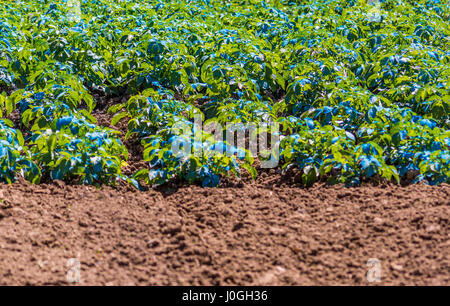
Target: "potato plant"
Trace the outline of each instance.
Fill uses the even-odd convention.
[[[264,1],[242,0],[142,1],[82,0],[75,7],[71,1],[20,0],[2,2],[0,9],[0,89],[2,155],[0,179],[10,183],[20,175],[39,183],[41,176],[89,184],[113,184],[123,179],[138,187],[138,179],[152,185],[178,180],[215,187],[224,175],[239,175],[244,168],[255,177],[253,158],[245,147],[236,147],[228,142],[212,141],[209,132],[196,130],[193,118],[197,115],[207,122],[271,125],[277,123],[282,127],[280,141],[273,145],[272,155],[284,170],[296,167],[302,172],[302,182],[308,186],[319,180],[355,185],[374,178],[399,182],[407,176],[414,176],[413,182],[444,183],[450,179],[450,84],[450,10],[447,0],[345,0]],[[125,138],[136,135],[144,147],[142,159],[149,165],[127,178],[122,172],[128,153],[118,134],[97,124],[93,111],[97,106],[93,93],[109,96],[131,96],[129,100],[109,108],[113,125],[124,119],[129,123]],[[177,156],[171,151],[174,143],[187,142],[190,149],[184,156]],[[207,151],[195,155],[197,149],[221,147],[233,155]],[[182,124],[189,132],[174,134],[176,124]],[[10,120],[17,112],[20,116],[19,126]]]

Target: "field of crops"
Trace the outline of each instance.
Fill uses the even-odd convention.
[[[450,181],[450,83],[450,8],[445,0],[330,1],[136,1],[126,0],[58,1],[34,0],[30,1],[3,1],[0,10],[0,51],[1,157],[0,180],[13,183],[20,175],[35,183],[56,179],[87,184],[115,184],[122,180],[140,188],[145,185],[157,185],[174,180],[216,187],[221,177],[249,172],[255,178],[258,174],[258,163],[268,158],[275,159],[281,169],[299,168],[304,186],[319,181],[357,185],[368,180],[404,181],[437,184]],[[255,157],[247,148],[217,140],[193,123],[196,115],[204,122],[233,123],[245,133],[250,123],[258,124],[257,134],[264,130],[279,137],[265,150],[258,150]],[[109,107],[113,125],[126,120],[128,129],[122,133],[99,124],[93,113],[98,105],[98,96],[127,98]],[[142,144],[142,159],[146,166],[128,176],[121,171],[127,164],[128,150],[121,140],[136,137]],[[173,152],[174,143],[187,143],[189,150],[180,155]],[[174,126],[183,126],[183,133],[177,133]]]
[[[190,0],[2,0],[0,10],[0,285],[49,285],[72,284],[105,285],[386,285],[450,285],[450,20],[449,0]]]

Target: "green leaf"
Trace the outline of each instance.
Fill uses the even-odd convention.
[[[112,118],[111,123],[112,127],[113,126],[117,124],[120,120],[128,116],[128,113],[124,112],[122,112],[117,114]]]

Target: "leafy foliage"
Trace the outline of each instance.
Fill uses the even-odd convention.
[[[54,179],[77,180],[84,183],[114,183],[119,179],[125,179],[137,186],[136,180],[144,180],[150,184],[160,184],[177,178],[214,187],[222,175],[239,174],[243,167],[255,175],[249,151],[212,139],[210,134],[196,129],[193,118],[198,115],[205,121],[264,124],[281,123],[282,129],[279,159],[284,169],[296,166],[303,171],[303,183],[308,186],[319,180],[355,184],[374,178],[398,181],[412,174],[415,180],[436,184],[449,181],[450,131],[450,90],[449,5],[445,0],[384,0],[371,4],[364,0],[246,1],[195,0],[181,1],[84,0],[79,7],[71,7],[68,1],[20,0],[3,2],[0,8],[0,88],[8,88],[9,94],[0,94],[2,155],[0,179],[10,183],[20,174],[35,182],[46,175]],[[128,120],[127,140],[134,134],[144,145],[143,159],[150,165],[134,174],[134,179],[123,177],[121,170],[128,155],[116,132],[97,125],[91,111],[96,107],[91,92],[101,92],[107,95],[131,95],[130,100],[109,108],[113,126],[122,120]],[[187,156],[174,156],[173,145],[185,143]],[[20,114],[20,128],[7,120],[15,113]],[[178,126],[184,130],[182,136],[173,132]],[[233,157],[223,152],[234,152]]]

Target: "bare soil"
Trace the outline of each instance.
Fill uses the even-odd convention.
[[[368,260],[375,257],[381,263],[381,285],[450,285],[450,185],[435,187],[424,185],[365,187],[346,188],[338,185],[333,186],[319,185],[307,189],[293,186],[276,187],[279,180],[276,175],[263,175],[258,181],[242,183],[240,187],[210,188],[187,186],[176,189],[137,191],[123,187],[119,188],[67,185],[61,181],[51,184],[33,185],[23,181],[8,185],[0,185],[0,285],[69,285],[67,275],[75,265],[68,259],[77,258],[81,266],[81,285],[372,285],[367,280]]]

